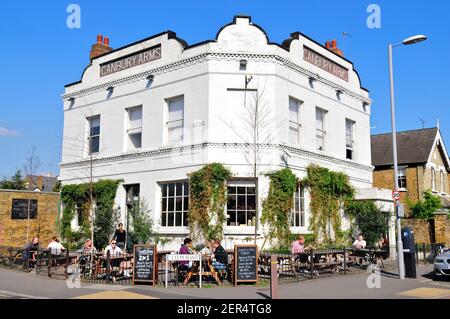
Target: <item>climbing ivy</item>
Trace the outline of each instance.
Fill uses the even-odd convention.
[[[267,198],[263,201],[262,208],[261,223],[268,225],[268,239],[277,239],[280,247],[289,245],[291,241],[291,234],[290,227],[291,223],[290,217],[293,206],[294,193],[298,185],[298,180],[291,170],[287,168],[265,175],[270,178],[270,185]]]
[[[63,213],[59,225],[59,231],[61,236],[69,248],[79,247],[85,239],[90,238],[91,229],[90,220],[90,209],[92,206],[90,192],[91,186],[89,182],[82,184],[64,185],[61,190],[61,199],[63,206]],[[92,197],[96,206],[93,223],[94,227],[94,243],[96,247],[104,247],[114,231],[115,222],[118,218],[117,213],[113,208],[117,189],[122,180],[101,180],[92,184]],[[72,230],[71,223],[75,215],[77,205],[81,206],[81,210],[82,217],[80,218],[82,222],[78,231]]]
[[[324,242],[330,244],[341,244],[344,239],[344,233],[341,229],[341,211],[345,203],[354,198],[355,190],[350,184],[348,176],[344,173],[331,171],[326,168],[320,167],[316,165],[311,165],[307,167],[307,177],[301,183],[309,188],[311,200],[310,207],[311,212],[310,223],[310,230],[313,231],[315,237],[318,242]]]
[[[202,242],[215,238],[223,238],[223,225],[226,219],[224,211],[227,200],[226,194],[227,186],[227,180],[232,176],[231,172],[220,163],[213,163],[205,166],[190,175],[190,201],[188,218],[191,237],[195,240]]]

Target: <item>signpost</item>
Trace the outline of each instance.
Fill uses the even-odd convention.
[[[202,286],[202,255],[200,254],[168,254],[166,255],[165,274],[165,288],[169,287],[168,286],[168,262],[171,261],[199,261],[199,269],[200,274],[199,283],[199,288],[203,287]]]
[[[396,201],[400,200],[400,192],[398,191],[393,191],[392,194],[392,198]]]
[[[134,249],[133,254],[134,258],[133,271],[133,286],[137,282],[144,282],[151,283],[154,287],[157,280],[157,249],[155,245],[134,245]]]
[[[249,283],[253,282],[258,283],[258,245],[235,245],[234,258],[234,285],[236,285],[240,282],[245,282]]]

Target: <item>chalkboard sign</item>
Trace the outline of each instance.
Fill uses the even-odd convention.
[[[257,245],[235,245],[234,262],[234,283],[236,284],[240,282],[258,282],[258,249]]]
[[[155,285],[157,281],[156,275],[157,273],[157,251],[156,246],[152,245],[134,245],[134,250],[133,257],[134,255],[133,272],[133,284],[136,282],[146,282],[151,283]]]
[[[37,218],[38,206],[38,201],[34,199],[29,200],[27,199],[12,199],[11,219],[28,219],[28,212],[29,214],[29,218],[31,219],[35,219]]]

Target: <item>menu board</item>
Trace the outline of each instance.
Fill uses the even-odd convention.
[[[30,219],[35,219],[37,218],[38,208],[38,201],[34,199],[29,200],[25,199],[12,199],[11,219],[28,219],[28,215]]]
[[[133,284],[136,282],[147,282],[152,283],[154,286],[157,280],[156,276],[157,272],[157,251],[156,246],[152,245],[134,245],[134,250],[133,257],[134,255],[133,270]]]
[[[235,245],[234,272],[234,278],[235,284],[242,282],[258,282],[258,249],[257,245]]]

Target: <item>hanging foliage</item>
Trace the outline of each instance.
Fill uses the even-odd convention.
[[[341,244],[344,234],[341,229],[341,212],[345,203],[353,198],[355,193],[354,189],[350,184],[348,176],[344,173],[340,172],[333,172],[328,169],[314,165],[307,166],[307,176],[301,183],[309,188],[311,200],[310,207],[311,211],[310,228],[318,242],[325,242],[329,244]]]
[[[190,175],[190,193],[189,216],[188,218],[191,237],[195,240],[202,242],[216,238],[222,239],[223,235],[223,225],[226,219],[224,211],[227,200],[226,196],[227,184],[227,180],[232,176],[231,172],[220,163],[213,163],[207,165]]]
[[[91,218],[90,213],[92,205],[90,193],[91,187],[90,183],[66,185],[61,188],[61,199],[64,207],[62,217],[59,226],[60,235],[66,243],[69,248],[79,247],[85,239],[90,238],[91,228]],[[122,180],[101,180],[92,184],[92,197],[96,206],[93,223],[95,232],[94,237],[94,243],[96,247],[104,247],[114,230],[115,223],[117,219],[117,213],[113,208],[117,189]],[[78,207],[78,213],[81,213],[81,224],[78,231],[74,231],[71,226],[72,221],[76,213]]]
[[[294,203],[293,201],[295,191],[298,185],[298,180],[291,170],[287,168],[266,175],[270,178],[270,186],[267,198],[263,201],[262,208],[261,223],[268,225],[268,239],[278,239],[278,246],[288,246],[291,241],[291,235],[290,228],[291,222],[290,217]]]

